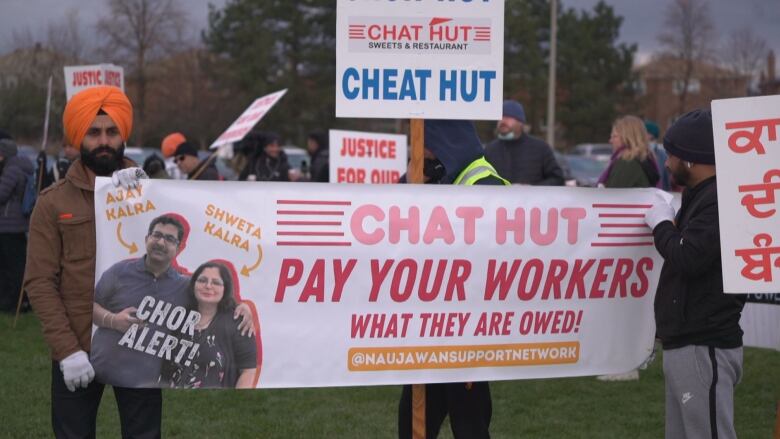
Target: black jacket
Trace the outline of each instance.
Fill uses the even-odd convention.
[[[742,346],[742,331],[739,325],[740,315],[745,302],[745,295],[724,294],[721,263],[716,180],[712,177],[700,183],[692,189],[686,189],[683,195],[682,204],[674,225],[671,221],[661,222],[653,231],[656,249],[665,258],[655,299],[655,315],[657,336],[661,339],[664,349],[672,349],[690,345],[703,345],[726,349]]]
[[[188,179],[194,180],[209,181],[215,181],[221,179],[217,168],[214,160],[208,161],[208,159],[203,159],[193,171],[188,174]],[[192,178],[196,176],[196,178]]]
[[[556,160],[551,147],[543,140],[522,133],[521,138],[507,141],[498,139],[486,145],[484,156],[495,168],[499,175],[513,183],[546,186],[558,186],[564,184],[563,172]]]
[[[250,175],[254,175],[254,181],[289,181],[289,165],[287,157],[284,151],[280,151],[279,158],[273,158],[262,152],[250,161],[250,162],[240,175],[238,179],[243,181],[248,180]]]
[[[310,157],[311,161],[310,168],[310,181],[315,182],[329,182],[329,150],[323,147],[319,147]]]

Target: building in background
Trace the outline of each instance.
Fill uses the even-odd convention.
[[[640,108],[638,113],[646,119],[657,121],[663,134],[679,115],[679,97],[684,86],[684,78],[685,64],[683,60],[668,56],[659,56],[636,68],[637,81],[636,85]],[[711,100],[748,96],[750,77],[716,65],[701,61],[695,61],[687,88],[688,93],[685,106],[685,112],[698,108],[709,107]]]

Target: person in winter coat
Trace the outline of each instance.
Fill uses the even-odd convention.
[[[11,138],[0,139],[0,311],[13,312],[21,288],[25,266],[27,240],[25,234],[28,229],[28,220],[22,212],[22,202],[28,177],[33,174],[33,165],[28,159],[17,154],[17,146]]]
[[[501,177],[492,165],[485,159],[481,145],[474,126],[470,121],[458,120],[426,120],[424,128],[424,166],[423,173],[425,184],[482,185],[509,186],[510,182]],[[492,402],[488,382],[456,382],[456,383],[425,384],[426,438],[437,438],[445,417],[449,416],[453,436],[457,439],[490,439],[489,428],[492,415]],[[399,403],[398,424],[399,438],[408,439],[412,438],[412,385],[405,385]],[[403,175],[400,182],[406,182],[406,175]]]
[[[210,181],[221,180],[221,178],[215,164],[214,160],[208,158],[201,161],[198,157],[198,147],[194,143],[188,142],[184,142],[177,146],[175,153],[175,157],[174,161],[182,173],[187,175],[187,180],[193,180]]]
[[[319,132],[313,132],[308,135],[307,142],[307,150],[310,156],[310,182],[329,182],[329,140],[326,133]]]
[[[643,121],[635,116],[628,115],[617,119],[613,125],[610,137],[610,143],[613,148],[613,152],[610,163],[599,179],[599,184],[609,188],[631,188],[660,187],[660,177],[655,159],[649,148],[649,137]]]
[[[290,181],[289,173],[290,169],[287,157],[283,150],[279,144],[279,137],[272,133],[263,134],[257,133],[247,140],[252,144],[254,152],[254,158],[250,158],[249,163],[239,176],[239,180],[260,181]]]
[[[484,154],[486,159],[496,168],[497,172],[513,184],[547,186],[559,186],[564,184],[563,172],[555,157],[551,147],[545,141],[524,133],[524,127],[526,120],[524,109],[520,102],[508,100],[503,103],[503,118],[498,122],[496,130],[498,138],[486,146]]]
[[[734,426],[734,391],[743,374],[743,333],[739,322],[746,299],[745,295],[725,294],[723,284],[712,116],[710,110],[695,110],[680,117],[668,130],[663,141],[668,157],[666,163],[675,184],[685,187],[679,211],[675,214],[673,207],[660,194],[645,215],[645,222],[653,231],[655,247],[664,260],[654,301],[656,332],[663,346],[663,368],[665,383],[665,438],[737,438]]]

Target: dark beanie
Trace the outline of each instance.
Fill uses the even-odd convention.
[[[710,165],[715,165],[713,130],[712,117],[710,110],[698,109],[681,116],[668,130],[663,140],[664,147],[668,153],[688,162]]]
[[[184,155],[188,155],[198,157],[198,149],[195,144],[187,141],[182,143],[176,148],[175,155],[177,156]]]
[[[510,117],[515,119],[523,123],[526,123],[526,119],[524,110],[523,106],[519,102],[512,100],[506,100],[503,104],[503,109],[502,113],[504,117]]]

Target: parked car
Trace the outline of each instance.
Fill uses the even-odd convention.
[[[574,180],[577,186],[594,187],[597,185],[599,177],[608,165],[608,161],[604,161],[594,157],[572,154],[562,156],[566,164],[564,169],[568,172],[567,181]]]
[[[572,155],[577,155],[592,158],[604,162],[609,162],[610,159],[613,152],[613,148],[611,144],[607,143],[583,143],[575,146],[571,152]]]
[[[147,158],[153,154],[157,154],[158,156],[162,158],[162,153],[158,148],[148,147],[137,147],[129,146],[125,148],[124,156],[132,160],[140,167],[142,167],[144,162]]]

